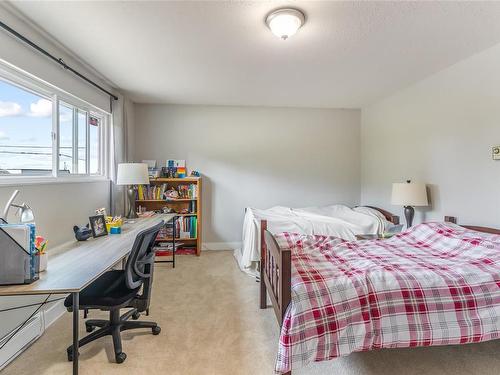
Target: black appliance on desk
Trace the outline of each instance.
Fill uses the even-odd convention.
[[[38,279],[36,269],[34,239],[35,241],[35,230],[34,217],[32,209],[25,203],[18,205],[13,203],[20,190],[15,190],[9,199],[0,218],[0,285],[27,284],[34,282]],[[17,224],[11,224],[7,223],[7,217],[10,207],[17,207],[21,223]]]

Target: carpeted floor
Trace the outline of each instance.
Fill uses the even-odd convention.
[[[80,349],[80,374],[98,374],[239,375],[272,375],[279,331],[272,309],[258,310],[258,283],[239,271],[230,251],[221,252],[207,251],[201,257],[179,256],[175,271],[167,264],[156,265],[153,301],[150,316],[140,319],[157,321],[163,329],[159,336],[153,336],[148,332],[126,332],[122,334],[124,351],[128,357],[122,365],[115,364],[111,338],[105,338]],[[337,360],[314,364],[304,369],[294,371],[293,375],[347,375],[370,374],[378,375],[423,374],[429,375],[492,374],[500,374],[500,340],[491,342],[461,346],[389,350],[354,354]],[[71,315],[67,314],[45,332],[43,336],[3,371],[1,375],[18,375],[35,373],[39,375],[71,374],[71,365],[66,359],[66,347],[71,343]],[[92,318],[104,315],[92,313]],[[86,334],[82,323],[81,335]]]

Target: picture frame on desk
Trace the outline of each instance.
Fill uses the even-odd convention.
[[[105,236],[108,234],[106,226],[105,217],[104,215],[95,215],[97,216],[93,216],[89,217],[90,227],[91,225],[92,234],[94,238]]]

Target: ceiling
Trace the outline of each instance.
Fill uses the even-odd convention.
[[[36,2],[25,1],[12,3],[18,10],[138,102],[201,104],[357,108],[367,105],[429,75],[500,42],[500,2],[346,2],[324,1],[179,1],[91,2],[87,1],[55,2],[44,1]],[[265,27],[264,18],[268,12],[284,5],[296,6],[306,13],[306,25],[287,41],[280,40]]]

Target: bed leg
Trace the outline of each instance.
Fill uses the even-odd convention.
[[[267,228],[267,220],[261,220],[260,236],[261,246],[261,250],[260,273],[260,309],[267,309],[267,290],[265,282],[265,271],[266,247],[264,235],[264,232]]]
[[[260,309],[266,309],[267,307],[267,292],[265,283],[263,279],[264,278],[261,278],[260,283]]]

